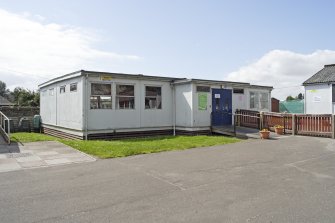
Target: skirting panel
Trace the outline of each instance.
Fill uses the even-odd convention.
[[[88,134],[88,140],[94,140],[103,139],[101,140],[118,139],[133,138],[140,137],[161,136],[169,136],[173,135],[173,130],[171,129],[169,130],[162,130],[140,131],[123,132],[103,133],[94,133]],[[48,135],[49,135],[61,138],[72,139],[77,139],[81,140],[85,138],[84,137],[61,131],[62,130],[57,130],[45,127],[44,126],[42,132]],[[200,130],[194,131],[180,130],[176,130],[176,135],[185,135],[189,136],[200,135],[209,135],[212,133],[208,130]]]
[[[102,133],[88,134],[88,138],[89,140],[100,139],[122,139],[127,138],[146,137],[153,136],[172,135],[174,131],[170,130],[153,130],[151,131],[140,131],[124,132],[106,133]]]
[[[49,135],[54,136],[59,138],[72,139],[77,139],[82,140],[83,138],[83,137],[69,133],[58,130],[53,129],[45,127],[43,127],[42,130],[43,133]]]
[[[176,135],[184,135],[188,136],[203,135],[211,135],[211,131],[209,130],[200,130],[194,131],[180,130],[176,130]]]

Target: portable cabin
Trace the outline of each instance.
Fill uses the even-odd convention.
[[[261,111],[271,111],[271,93],[272,87],[252,85],[248,83],[192,79],[154,76],[138,74],[129,74],[87,71],[82,70],[58,77],[39,85],[40,93],[40,109],[43,131],[47,134],[70,138],[87,139],[98,139],[117,138],[152,135],[189,134],[210,134],[212,126],[232,125],[234,110],[239,109],[245,109]]]
[[[322,69],[309,78],[303,84],[305,91],[304,104],[305,102],[305,114],[335,114],[335,64],[330,64],[328,65],[324,65],[323,69]]]

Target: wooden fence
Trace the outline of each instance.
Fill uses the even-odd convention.
[[[259,112],[247,110],[236,110],[235,115],[236,122],[235,122],[237,126],[241,126],[261,129],[265,128],[273,131],[275,125],[280,125],[284,127],[284,133],[290,133],[294,135],[305,135],[327,137],[335,138],[335,116],[330,114],[319,114],[315,115],[309,114],[291,114],[283,113],[263,112]]]
[[[296,130],[296,134],[303,135],[321,136],[324,137],[333,137],[334,132],[333,117],[335,116],[328,114],[324,115],[295,115]]]
[[[240,126],[254,128],[260,128],[260,113],[256,111],[246,110],[236,110],[235,115],[237,125]]]

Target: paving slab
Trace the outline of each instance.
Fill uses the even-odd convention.
[[[96,160],[95,158],[72,148],[63,144],[59,142],[49,141],[44,142],[36,142],[20,144],[21,143],[12,143],[11,145],[3,144],[0,145],[0,172],[5,172],[24,169],[53,166],[69,164],[85,162],[91,162]]]
[[[17,170],[22,169],[22,168],[18,163],[14,161],[10,162],[5,162],[1,161],[0,164],[0,172],[5,172]]]
[[[72,162],[68,159],[64,158],[58,158],[60,159],[55,159],[47,160],[46,158],[45,162],[50,165],[57,165],[57,164],[59,165],[68,163]]]

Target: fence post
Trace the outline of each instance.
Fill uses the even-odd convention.
[[[260,116],[259,121],[259,127],[261,131],[263,128],[263,114],[262,110],[259,114],[259,118]]]
[[[296,135],[296,118],[295,114],[292,114],[292,135]]]
[[[287,118],[285,121],[286,116],[285,115],[281,116],[283,117],[283,129],[284,127],[283,131],[285,135],[286,133],[286,122]]]
[[[332,129],[331,127],[332,130],[332,139],[335,139],[335,115],[332,115],[332,124],[331,122],[332,126],[331,125]]]

